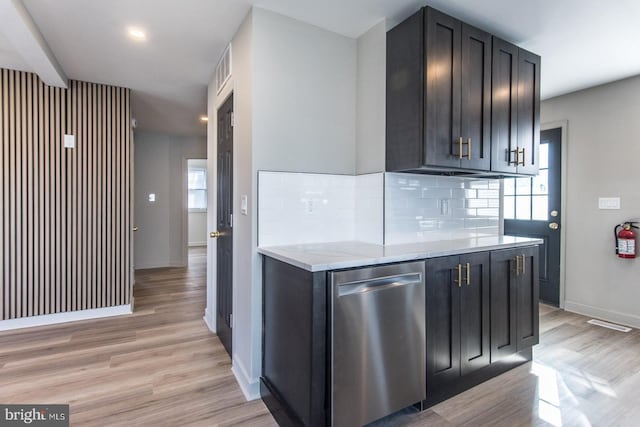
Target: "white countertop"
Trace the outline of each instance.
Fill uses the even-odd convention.
[[[354,241],[279,246],[259,247],[258,252],[262,254],[312,272],[365,266],[446,256],[458,254],[543,244],[543,240],[531,238],[510,236],[494,236],[465,239],[427,242],[386,246]]]

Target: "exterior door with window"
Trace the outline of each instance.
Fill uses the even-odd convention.
[[[539,238],[545,241],[540,247],[539,279],[540,285],[540,300],[558,306],[560,301],[560,230],[562,214],[560,209],[561,197],[561,142],[562,128],[556,128],[542,131],[540,144],[539,155],[540,166],[538,175],[534,177],[504,179],[504,231],[506,235],[512,235]]]

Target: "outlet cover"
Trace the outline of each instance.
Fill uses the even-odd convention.
[[[598,208],[602,210],[619,210],[621,205],[620,202],[620,198],[618,197],[602,197],[598,199]]]
[[[72,149],[75,148],[75,135],[65,134],[64,137],[64,148]]]

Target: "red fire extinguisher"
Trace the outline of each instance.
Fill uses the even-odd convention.
[[[616,241],[616,253],[620,258],[631,259],[636,257],[636,241],[635,243],[636,234],[632,229],[638,229],[635,222],[628,221],[615,226],[614,230]]]

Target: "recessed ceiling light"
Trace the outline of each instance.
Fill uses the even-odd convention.
[[[208,122],[208,117],[206,115],[202,115],[201,117],[200,115],[200,121],[204,122]]]
[[[135,27],[129,27],[128,30],[128,34],[131,39],[138,41],[142,41],[146,40],[146,34],[142,29]]]

